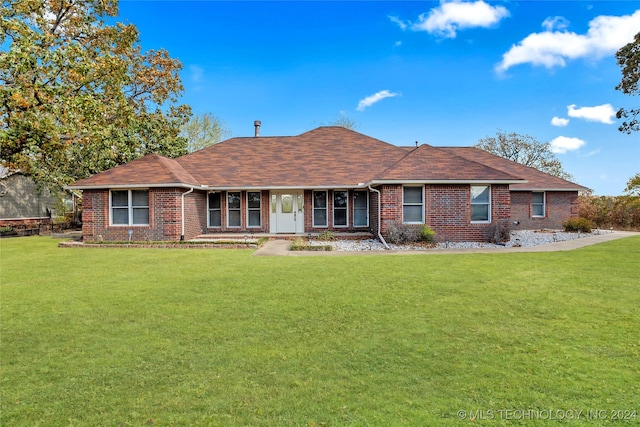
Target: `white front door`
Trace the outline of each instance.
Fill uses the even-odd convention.
[[[303,191],[293,190],[291,191],[283,191],[271,192],[271,196],[270,233],[304,233]]]

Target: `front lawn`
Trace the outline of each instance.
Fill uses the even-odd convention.
[[[567,425],[640,424],[640,237],[626,238],[570,252],[448,255],[293,257],[251,257],[252,249],[62,249],[49,237],[31,237],[0,240],[0,426],[183,426],[492,425],[550,425],[561,421]]]

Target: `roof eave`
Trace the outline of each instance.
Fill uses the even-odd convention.
[[[202,186],[179,183],[148,184],[141,183],[143,184],[112,184],[90,185],[69,185],[64,187],[65,189],[74,190],[90,190],[113,189],[134,189],[139,188],[143,189],[152,188],[175,188],[198,189],[203,189]]]
[[[508,185],[515,184],[523,184],[529,182],[526,180],[519,180],[516,179],[512,180],[373,180],[368,183],[371,185],[394,184],[482,184],[486,185],[495,184],[495,185],[504,184]]]

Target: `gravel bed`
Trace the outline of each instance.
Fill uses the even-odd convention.
[[[418,245],[397,245],[389,244],[390,250],[433,250],[456,249],[499,248],[519,246],[522,247],[531,247],[555,242],[571,240],[590,236],[600,232],[596,231],[589,233],[571,233],[560,230],[519,230],[511,233],[511,237],[510,241],[500,245],[480,242],[440,242],[430,246]],[[385,250],[384,245],[376,239],[354,240],[319,241],[314,239],[309,243],[312,245],[332,245],[334,251],[378,251]]]

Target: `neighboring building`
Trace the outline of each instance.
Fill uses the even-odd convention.
[[[303,234],[324,231],[351,232],[362,231],[384,235],[389,222],[431,226],[439,240],[460,241],[488,241],[495,224],[519,221],[521,228],[560,228],[563,220],[577,215],[577,194],[586,188],[498,157],[478,149],[465,147],[439,148],[427,145],[416,147],[399,147],[341,127],[321,127],[297,136],[281,137],[260,137],[256,126],[256,137],[233,138],[176,159],[153,154],[74,183],[69,188],[83,191],[83,237],[86,241],[105,240],[128,240],[130,231],[132,240],[169,240],[192,239],[202,234],[243,233]]]
[[[56,198],[50,195],[48,191],[39,191],[33,180],[19,172],[14,174],[6,175],[0,179],[0,226],[34,227],[50,223],[52,212],[58,202]]]

